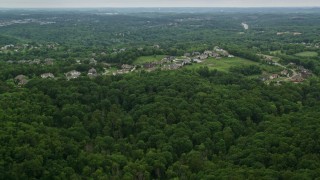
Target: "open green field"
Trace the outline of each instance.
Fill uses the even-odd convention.
[[[316,52],[310,51],[307,51],[303,52],[295,54],[295,56],[304,57],[317,57],[318,55],[318,53]]]
[[[277,72],[281,71],[283,68],[276,66],[274,66],[263,64],[245,59],[243,58],[235,57],[233,58],[223,58],[221,59],[209,58],[201,63],[193,63],[192,65],[186,66],[183,68],[192,69],[197,69],[204,66],[208,66],[210,70],[211,69],[216,69],[220,71],[227,72],[229,72],[229,70],[231,67],[252,65],[256,65],[260,66],[263,71],[266,71],[270,73]]]
[[[233,57],[235,58],[220,58],[222,59],[209,58],[201,63],[195,63],[189,66],[185,66],[185,68],[192,69],[197,69],[204,66],[208,66],[210,70],[211,69],[216,69],[221,71],[228,72],[230,67],[236,66],[247,65],[259,65],[259,63],[255,62],[245,59],[237,57]]]
[[[142,56],[136,59],[133,64],[138,65],[144,64],[145,63],[159,61],[163,59],[163,58],[167,56],[165,55],[157,55],[153,56]]]

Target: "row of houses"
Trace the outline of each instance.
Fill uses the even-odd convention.
[[[19,75],[14,78],[15,83],[20,86],[24,85],[28,83],[29,79],[27,76],[23,75]],[[66,79],[69,80],[79,78],[81,76],[81,72],[74,70],[73,70],[66,73],[65,74]],[[98,76],[96,69],[92,68],[88,71],[87,76],[90,78],[94,78]],[[53,73],[44,73],[40,75],[41,78],[46,79],[54,79],[55,77]]]
[[[12,64],[28,64],[33,65],[31,64],[37,65],[41,64],[46,65],[53,65],[54,63],[54,59],[50,58],[47,58],[43,60],[38,59],[30,60],[20,60],[18,61],[8,60],[7,63]]]

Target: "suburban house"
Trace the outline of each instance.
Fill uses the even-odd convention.
[[[134,66],[126,64],[124,64],[120,67],[123,69],[129,70],[133,68],[134,68]]]
[[[194,52],[193,51],[192,56],[200,56],[202,54],[199,52]]]
[[[143,67],[146,69],[150,69],[155,67],[156,65],[156,63],[147,63],[143,64]]]
[[[43,73],[45,74],[41,74],[41,78],[45,79],[50,78],[55,78],[55,76],[51,73]]]
[[[37,65],[41,63],[41,60],[39,59],[34,59],[34,60],[29,62],[29,64],[37,64]]]
[[[196,59],[192,59],[192,62],[197,63],[202,63],[202,60]]]
[[[91,68],[88,72],[88,74],[87,75],[91,78],[98,76],[98,74],[96,70],[97,69]]]
[[[116,70],[118,71],[112,74],[114,75],[121,74],[125,74],[131,72],[127,69],[120,69],[122,70]]]
[[[44,61],[44,64],[47,65],[53,65],[53,63],[54,59],[50,58],[46,58]]]
[[[14,79],[16,83],[20,86],[27,84],[28,80],[28,77],[24,75],[19,75],[14,78]]]
[[[289,71],[286,69],[282,71],[279,73],[283,76],[289,76]]]
[[[73,71],[70,71],[66,73],[65,74],[65,75],[67,79],[67,80],[74,79],[78,78],[81,74],[82,73],[75,70],[71,70]]]
[[[92,57],[89,61],[89,64],[94,65],[98,64],[97,63],[97,61],[93,58]]]
[[[291,78],[292,83],[293,82],[300,82],[304,81],[304,78],[300,75],[302,74],[298,74],[294,76]]]
[[[278,74],[273,74],[271,75],[270,75],[269,79],[272,80],[280,77],[279,76]]]
[[[307,78],[311,76],[312,76],[312,72],[308,70],[303,70],[305,71],[301,71],[301,75],[303,78]]]
[[[212,57],[214,52],[213,51],[209,51],[207,50],[206,52],[205,50],[203,54],[208,56]]]

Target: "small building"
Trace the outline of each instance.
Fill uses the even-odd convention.
[[[41,74],[41,78],[46,79],[51,78],[55,78],[55,76],[51,73],[43,73],[45,74]]]
[[[89,61],[89,64],[94,65],[98,64],[97,63],[97,61],[93,58],[92,57]]]
[[[282,71],[279,73],[283,76],[288,76],[289,75],[289,71],[286,69]]]
[[[24,85],[28,83],[28,77],[24,75],[19,75],[15,77],[14,80],[19,86],[20,86]]]
[[[95,70],[97,69],[91,68],[88,72],[88,74],[87,75],[91,78],[97,77],[98,75],[97,71]]]
[[[191,55],[191,53],[185,53],[184,56],[186,57],[190,57]]]
[[[192,56],[200,56],[202,54],[199,52],[194,52],[193,51]]]
[[[293,82],[303,82],[304,80],[304,78],[300,75],[302,74],[298,74],[294,76],[291,78],[292,83]]]
[[[157,45],[157,44],[152,47],[158,49],[160,48],[160,45]]]
[[[202,60],[196,59],[192,59],[192,62],[197,63],[202,63]]]
[[[197,59],[204,60],[208,58],[208,55],[203,54],[197,57],[199,58]]]
[[[208,56],[212,57],[213,53],[213,51],[207,51],[209,50],[203,52],[205,53],[202,53]]]
[[[307,78],[311,77],[312,76],[312,72],[310,70],[304,69],[306,70],[301,71],[301,76],[306,79]]]
[[[54,63],[53,64],[54,59],[50,58],[47,58],[44,60],[44,64],[47,65],[53,65]]]
[[[120,67],[123,69],[129,70],[133,68],[134,68],[134,66],[126,64],[124,64]]]
[[[154,63],[146,63],[142,65],[144,66],[143,67],[146,69],[150,69],[155,67],[157,65]]]
[[[273,74],[269,76],[269,79],[272,80],[280,77],[279,76],[278,74]]]
[[[73,71],[70,71],[66,73],[65,74],[65,75],[67,79],[67,80],[74,79],[78,78],[81,74],[82,73],[75,70],[71,70]]]

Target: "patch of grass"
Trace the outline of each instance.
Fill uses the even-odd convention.
[[[229,68],[234,66],[251,65],[259,65],[259,63],[255,62],[245,59],[237,57],[233,57],[235,58],[220,58],[222,59],[209,58],[201,63],[193,63],[192,65],[186,66],[185,67],[185,68],[190,69],[197,69],[204,66],[208,66],[209,69],[216,69],[220,71],[229,72]]]
[[[277,66],[273,66],[256,62],[245,59],[243,58],[236,57],[232,58],[220,58],[222,59],[209,58],[201,63],[193,63],[192,65],[188,65],[183,68],[192,69],[198,69],[201,67],[207,66],[208,68],[212,70],[217,69],[218,71],[229,72],[230,68],[233,67],[242,66],[255,65],[259,66],[262,70],[267,72],[272,73],[280,72],[283,68]]]
[[[161,60],[165,57],[167,56],[165,55],[155,55],[153,56],[142,56],[136,59],[133,63],[133,64],[138,65],[144,64],[150,62],[160,61]]]
[[[318,53],[316,52],[310,51],[307,51],[303,52],[295,54],[295,56],[304,57],[317,57],[318,55]]]

